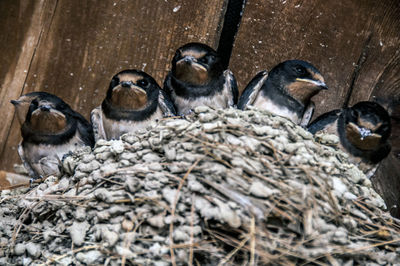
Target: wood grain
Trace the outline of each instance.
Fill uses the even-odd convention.
[[[91,109],[100,104],[111,78],[116,72],[128,68],[141,69],[153,76],[161,84],[169,68],[169,63],[177,47],[191,41],[199,41],[217,47],[227,0],[210,1],[178,0],[137,1],[117,0],[113,1],[43,0],[38,1],[2,0],[0,4],[0,113],[2,117],[2,126],[0,130],[0,169],[12,171],[12,164],[20,161],[15,149],[20,139],[19,127],[9,101],[31,91],[46,91],[58,95],[87,118]],[[316,104],[315,117],[322,113],[342,107],[347,98],[350,105],[362,100],[379,100],[396,111],[400,100],[400,2],[396,0],[327,1],[323,0],[248,0],[233,51],[230,66],[236,77],[241,91],[258,71],[271,68],[279,62],[290,59],[303,59],[311,62],[321,71],[330,89],[314,97]],[[393,115],[392,153],[379,169],[375,183],[389,204],[400,204],[400,199],[394,189],[400,187],[400,157],[400,124]]]
[[[321,71],[329,88],[312,99],[317,103],[314,118],[325,112],[342,107],[348,98],[349,106],[364,100],[377,100],[392,109],[400,109],[400,1],[394,0],[373,1],[369,0],[358,1],[290,0],[271,1],[257,0],[248,0],[233,52],[230,67],[238,80],[239,88],[243,89],[256,73],[264,69],[270,69],[279,62],[290,59],[301,59],[311,62]],[[392,151],[389,157],[383,161],[374,179],[374,185],[386,201],[388,206],[400,205],[400,123],[392,116],[393,127],[391,140],[392,144]],[[400,218],[400,208],[391,210]]]
[[[394,23],[398,23],[400,17],[386,15],[393,9],[393,0],[379,1],[331,1],[315,0],[307,1],[295,0],[291,1],[287,0],[275,1],[249,0],[246,6],[241,26],[236,40],[230,67],[236,75],[240,89],[243,89],[256,73],[264,69],[270,69],[279,62],[290,59],[301,59],[311,62],[321,71],[330,89],[314,97],[316,108],[315,117],[322,113],[341,107],[348,91],[356,65],[364,49],[366,41],[372,33],[374,45],[378,35],[384,43],[380,50],[385,53],[385,57],[370,47],[368,61],[381,57],[379,61],[374,63],[374,68],[368,74],[363,72],[357,77],[356,87],[370,86],[371,80],[375,79],[389,61],[392,54],[392,48],[399,44],[393,39],[393,35],[399,37],[399,33],[393,33],[396,29],[388,30]],[[386,23],[379,28],[372,26],[380,23]],[[376,71],[376,75],[371,75],[372,71]]]
[[[89,119],[90,110],[99,105],[104,97],[112,76],[123,69],[134,68],[143,70],[151,75],[161,84],[169,69],[169,64],[177,47],[191,41],[199,41],[216,48],[224,15],[225,0],[187,1],[180,0],[174,1],[148,1],[144,0],[134,1],[119,0],[111,1],[80,1],[76,0],[66,1],[41,1],[26,7],[26,1],[5,1],[6,8],[2,8],[2,19],[8,24],[2,24],[3,30],[0,34],[2,40],[13,32],[20,32],[16,40],[10,38],[10,46],[15,48],[14,55],[22,59],[16,67],[10,68],[7,74],[1,74],[0,80],[3,80],[0,100],[1,114],[6,116],[0,132],[0,138],[2,145],[0,152],[0,169],[11,170],[12,164],[19,161],[15,148],[20,140],[19,126],[13,118],[12,106],[8,102],[22,94],[34,91],[45,91],[56,94]],[[23,19],[28,20],[23,26],[19,22]],[[7,12],[10,8],[15,11],[12,15]]]
[[[15,146],[7,142],[10,132],[10,127],[17,130],[15,134],[19,135],[19,131],[18,127],[12,126],[14,116],[14,110],[9,100],[18,98],[21,95],[23,86],[25,82],[30,69],[30,64],[36,50],[36,47],[41,37],[42,29],[46,27],[46,23],[48,20],[48,13],[45,12],[46,9],[51,10],[53,6],[44,1],[38,2],[16,1],[2,1],[0,4],[0,10],[5,10],[4,15],[0,16],[0,32],[2,32],[0,39],[0,49],[2,56],[0,67],[0,82],[1,86],[0,95],[0,113],[2,116],[2,125],[0,128],[0,151],[6,150],[6,144],[9,151],[1,161],[4,161],[16,154]]]
[[[381,99],[381,103],[391,111],[392,133],[390,140],[392,144],[392,149],[390,154],[381,164],[372,180],[375,189],[382,197],[385,201],[388,208],[393,216],[400,218],[400,101],[391,101],[386,104]]]

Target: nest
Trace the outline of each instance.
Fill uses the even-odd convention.
[[[346,154],[337,149],[338,137],[331,135],[314,136],[284,118],[254,109],[243,111],[231,109],[214,111],[206,107],[198,107],[192,115],[184,118],[163,119],[147,131],[124,135],[118,141],[98,141],[93,151],[84,148],[63,160],[64,176],[58,179],[51,177],[38,186],[20,191],[2,192],[1,224],[0,229],[2,246],[0,263],[89,264],[119,265],[124,264],[178,265],[259,264],[289,265],[305,263],[341,265],[364,264],[368,262],[383,263],[400,263],[400,222],[392,218],[384,211],[384,202],[372,188],[371,183],[359,169],[348,162]]]

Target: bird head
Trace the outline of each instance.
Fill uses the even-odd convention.
[[[311,98],[322,90],[324,90],[328,88],[321,73],[311,64],[305,61],[299,60],[289,60],[281,63],[274,67],[269,73],[269,77],[274,87],[279,88],[283,93],[292,97],[303,104],[307,104]]]
[[[34,92],[28,93],[19,97],[17,100],[12,100],[10,101],[13,105],[15,109],[17,116],[20,125],[23,125],[25,121],[31,104],[33,100],[37,99],[38,101],[43,100],[49,101],[54,103],[55,104],[60,104],[64,103],[65,104],[60,98],[52,94],[45,92],[40,91],[38,92]]]
[[[48,135],[57,134],[63,132],[69,127],[69,118],[67,110],[69,109],[69,106],[63,102],[59,103],[51,101],[47,99],[40,99],[36,98],[31,101],[24,124],[26,125],[34,131],[43,134],[50,134]]]
[[[205,44],[197,43],[189,43],[179,48],[178,48],[172,61],[172,73],[175,78],[183,82],[193,85],[200,86],[208,84],[212,80],[219,77],[222,74],[223,70],[220,58],[215,50]]]
[[[112,78],[107,94],[106,99],[108,99],[114,107],[116,107],[122,110],[139,110],[143,109],[148,106],[148,102],[149,98],[154,98],[158,92],[159,87],[155,80],[149,75],[142,71],[138,70],[125,70],[118,73]]]
[[[375,102],[363,101],[365,102],[360,102],[347,110],[345,119],[346,127],[345,125],[346,136],[349,141],[356,147],[362,150],[374,150],[387,140],[390,136],[391,130],[390,116],[384,108]]]

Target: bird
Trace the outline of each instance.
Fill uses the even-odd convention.
[[[382,106],[375,102],[367,101],[361,101],[350,107],[333,110],[323,114],[317,118],[308,126],[308,130],[312,133],[322,132],[337,135],[339,138],[339,147],[349,155],[350,162],[357,165],[366,175],[369,179],[373,175],[380,161],[387,157],[391,150],[391,146],[388,140],[391,133],[391,122],[389,114]]]
[[[235,77],[229,69],[224,69],[221,58],[214,49],[205,44],[194,42],[179,47],[176,51],[171,63],[172,67],[165,79],[163,87],[170,97],[176,109],[178,115],[187,115],[191,113],[195,107],[204,105],[216,109],[223,109],[235,106],[237,102],[239,93]]]
[[[12,100],[10,101],[13,105],[14,106],[19,124],[21,125],[25,122],[26,116],[28,112],[30,104],[31,104],[32,100],[37,99],[46,99],[55,101],[59,101],[60,99],[56,96],[52,94],[46,92],[40,91],[34,91],[36,92],[31,92],[23,95],[18,98],[17,100]]]
[[[61,173],[59,167],[64,156],[82,147],[87,146],[94,147],[94,136],[92,126],[82,115],[75,111],[66,103],[60,98],[55,95],[44,92],[33,92],[21,96],[19,99],[11,101],[15,108],[21,127],[22,140],[18,147],[18,153],[29,175],[32,179],[36,179],[50,175],[54,175],[58,176]]]
[[[117,139],[122,135],[129,132],[134,132],[141,129],[145,129],[151,122],[170,116],[175,116],[175,110],[173,105],[167,94],[162,90],[153,77],[143,71],[134,69],[126,69],[114,75],[112,78],[104,100],[101,105],[92,110],[91,115],[91,122],[93,126],[96,141],[100,139],[110,140]]]
[[[259,109],[270,111],[271,113],[285,117],[295,123],[304,127],[309,123],[314,111],[315,105],[310,99],[321,91],[328,88],[321,73],[311,64],[302,60],[287,60],[273,67],[269,73],[265,70],[258,73],[249,83],[244,90],[238,102],[237,108],[243,110],[248,106],[254,106]]]

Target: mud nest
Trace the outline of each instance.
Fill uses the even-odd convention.
[[[67,157],[63,162],[64,175],[58,179],[51,176],[38,186],[16,191],[3,191],[1,197],[0,222],[1,241],[0,264],[54,264],[70,265],[93,264],[119,265],[123,264],[178,265],[191,264],[210,265],[242,263],[252,265],[287,265],[307,263],[341,265],[363,264],[370,262],[379,264],[400,263],[400,223],[384,212],[384,202],[373,190],[370,182],[358,168],[348,163],[346,154],[337,149],[338,137],[331,135],[320,135],[315,137],[286,119],[253,109],[242,111],[231,109],[214,111],[206,107],[198,107],[192,115],[182,119],[176,118],[164,119],[146,131],[125,135],[118,141],[98,141],[93,151],[84,149]]]

